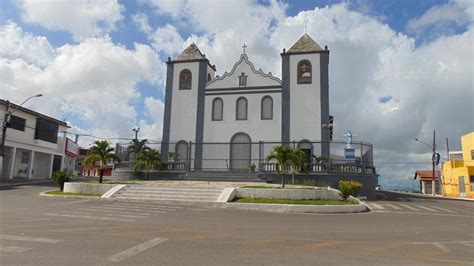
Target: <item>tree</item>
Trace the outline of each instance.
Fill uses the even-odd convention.
[[[135,173],[138,173],[143,168],[146,172],[146,179],[149,180],[149,175],[151,170],[154,169],[158,169],[161,163],[161,158],[160,154],[157,150],[153,149],[143,149],[138,155],[137,161],[134,166],[133,169]]]
[[[143,150],[147,150],[151,149],[147,146],[146,145],[148,142],[147,138],[142,140],[133,140],[132,142],[127,148],[128,155],[132,154],[133,152],[134,156],[135,161],[136,160],[139,153]]]
[[[289,169],[289,167],[288,167],[291,163],[291,161],[293,150],[294,149],[289,146],[278,146],[274,147],[271,153],[266,157],[266,161],[268,162],[272,160],[276,160],[276,168],[277,172],[281,173],[282,181],[282,185],[283,189],[285,186],[285,182],[284,175]]]
[[[302,150],[302,149],[298,148],[296,149],[292,149],[291,155],[290,158],[291,166],[290,170],[292,177],[292,183],[294,186],[295,176],[295,175],[299,173],[301,169],[307,169],[308,157],[306,153]]]
[[[114,150],[107,141],[103,140],[99,140],[94,142],[94,146],[91,147],[89,155],[85,156],[83,164],[87,166],[92,165],[96,165],[97,162],[99,162],[100,171],[100,177],[99,182],[102,183],[104,171],[108,166],[109,161],[116,163],[120,162],[120,160],[113,152]]]

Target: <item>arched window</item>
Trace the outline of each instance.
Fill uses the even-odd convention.
[[[207,76],[207,81],[210,81],[212,78],[211,74],[209,72]]]
[[[185,69],[181,71],[179,77],[179,89],[182,90],[187,90],[191,89],[192,75],[190,70],[186,69]]]
[[[271,97],[267,95],[268,96],[264,96],[261,101],[261,119],[264,120],[272,120],[273,118],[273,101]]]
[[[186,141],[182,140],[181,140],[177,142],[175,147],[175,151],[178,155],[178,161],[185,162],[187,161],[188,153],[188,144]]]
[[[241,97],[237,99],[236,106],[236,120],[247,120],[247,100],[245,97]]]
[[[303,60],[298,63],[297,79],[297,83],[300,84],[308,84],[312,83],[312,70],[311,63],[307,60]]]
[[[220,98],[215,98],[212,103],[212,121],[222,121],[223,119],[223,100]]]

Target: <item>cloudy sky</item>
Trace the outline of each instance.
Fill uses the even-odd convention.
[[[247,54],[257,67],[280,76],[281,68],[280,51],[289,47],[303,34],[306,21],[308,33],[322,46],[327,45],[330,50],[330,111],[335,117],[335,139],[344,140],[343,136],[349,129],[356,135],[355,140],[374,143],[376,165],[386,185],[395,185],[413,174],[413,169],[430,168],[429,148],[414,141],[416,137],[430,143],[435,128],[438,140],[445,150],[445,139],[449,137],[451,150],[460,149],[460,136],[474,130],[474,57],[474,1],[392,0],[369,1],[359,0],[338,1],[216,0],[186,0],[90,1],[0,0],[0,98],[18,102],[39,91],[45,96],[28,102],[27,107],[70,122],[71,132],[109,138],[131,138],[133,125],[141,126],[141,136],[155,140],[161,139],[166,62],[168,56],[174,57],[193,40],[217,68],[219,74],[229,70],[239,58],[242,43],[248,44]],[[81,144],[86,145],[93,138],[81,137]]]

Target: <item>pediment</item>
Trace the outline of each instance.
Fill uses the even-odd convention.
[[[221,76],[217,76],[212,80],[208,81],[206,85],[206,89],[223,88],[248,87],[276,86],[281,86],[282,82],[279,78],[275,77],[271,73],[264,73],[261,69],[257,70],[249,60],[246,54],[242,54],[239,61],[235,63],[231,71],[230,72],[226,72]],[[239,82],[243,76],[246,81],[244,87]]]

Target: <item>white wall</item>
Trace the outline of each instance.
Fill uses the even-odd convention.
[[[303,139],[307,139],[311,141],[317,140],[321,140],[321,116],[320,93],[320,54],[316,53],[315,54],[295,55],[290,55],[290,140],[294,140],[299,141]],[[303,59],[310,60],[312,67],[312,84],[297,84],[297,63]]]
[[[198,92],[199,62],[190,62],[188,63],[175,63],[174,67],[171,111],[170,132],[170,142],[176,142],[180,140],[191,141],[195,142],[196,124],[197,96]],[[179,74],[184,69],[189,69],[192,74],[192,84],[190,90],[179,90]]]
[[[239,81],[238,76],[240,76],[243,71],[247,77],[247,87],[258,86],[280,86],[281,84],[278,78],[272,77],[267,73],[261,72],[253,67],[252,63],[248,61],[247,56],[242,54],[240,59],[234,66],[232,70],[228,74],[227,72],[221,77],[217,78],[208,84],[207,89],[220,88],[226,88],[239,87]]]

